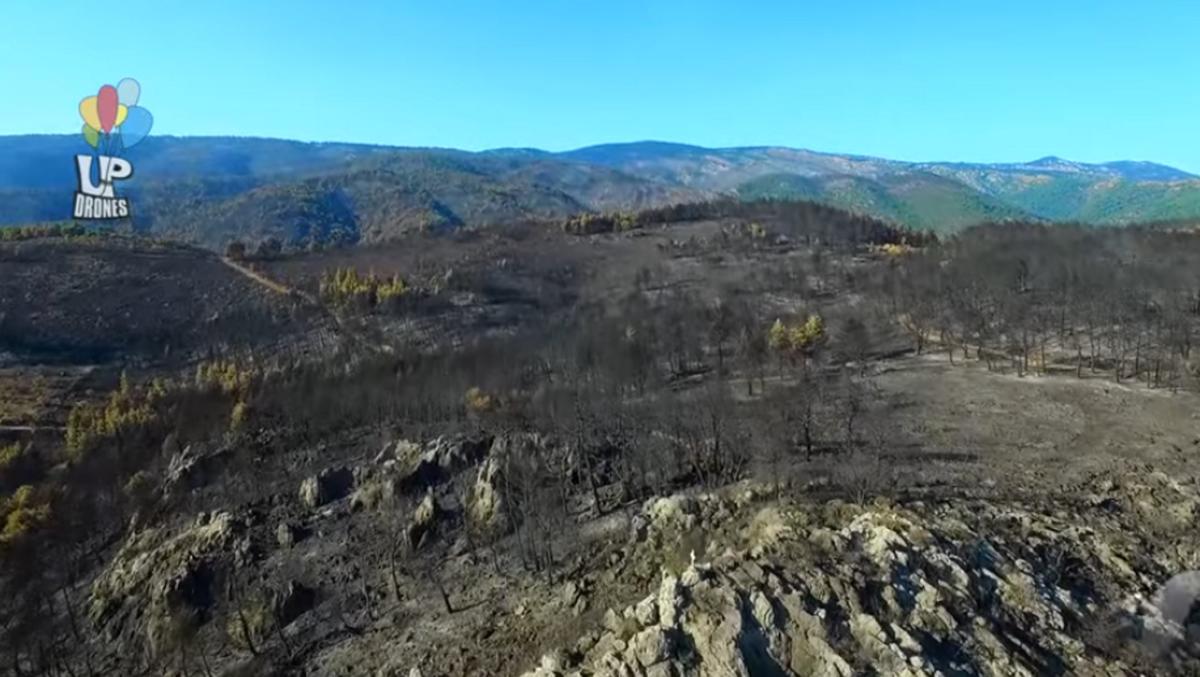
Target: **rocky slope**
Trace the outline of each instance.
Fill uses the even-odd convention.
[[[268,501],[132,531],[91,587],[88,618],[128,655],[162,656],[190,637],[210,635],[208,659],[227,674],[400,675],[518,674],[535,675],[892,675],[1183,674],[1196,667],[1190,615],[1200,584],[1200,540],[1195,526],[1200,492],[1155,471],[1128,464],[1091,476],[1046,498],[984,489],[974,498],[932,489],[915,495],[847,503],[823,480],[793,489],[742,483],[713,492],[667,495],[600,517],[582,516],[550,537],[552,551],[568,536],[575,545],[552,571],[526,571],[474,540],[485,526],[521,518],[504,499],[504,475],[515,460],[554,443],[544,437],[440,439],[423,445],[399,442],[356,464],[328,467]],[[221,455],[183,451],[163,490],[181,498],[210,482]],[[386,555],[398,541],[417,558],[440,551],[435,570],[414,560],[389,573]],[[378,524],[392,525],[381,542],[363,536]]]
[[[562,675],[970,675],[1111,674],[1193,668],[1187,616],[1198,590],[1193,573],[1159,585],[1171,572],[1195,565],[1199,551],[1194,540],[1168,535],[1192,531],[1197,503],[1195,492],[1157,473],[1118,485],[1111,481],[1091,482],[1077,500],[1083,521],[1060,510],[1039,511],[1002,502],[875,504],[863,508],[837,502],[823,505],[763,502],[751,491],[731,500],[713,496],[658,498],[644,506],[646,528],[635,536],[651,548],[696,528],[710,536],[709,545],[682,572],[664,571],[656,590],[619,611],[608,610],[601,625],[564,651],[548,653],[527,677]],[[730,522],[745,509],[754,514],[742,528],[731,533]],[[1148,543],[1145,520],[1155,520],[1162,542]]]

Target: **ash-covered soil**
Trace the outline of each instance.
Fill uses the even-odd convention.
[[[484,527],[527,519],[504,490],[506,463],[522,450],[558,444],[542,436],[465,436],[414,443],[351,438],[287,456],[287,467],[235,470],[270,479],[240,502],[223,502],[234,467],[223,450],[178,450],[164,493],[186,495],[177,519],[131,532],[88,590],[89,618],[125,648],[106,657],[105,671],[126,674],[173,639],[170,609],[189,608],[205,620],[190,650],[203,652],[215,674],[400,675],[539,675],[1168,674],[1193,668],[1187,613],[1175,598],[1196,588],[1186,576],[1171,600],[1160,592],[1171,578],[1200,567],[1196,509],[1200,504],[1189,424],[1194,396],[1075,379],[1021,379],[923,356],[884,362],[878,381],[882,399],[903,410],[914,438],[886,450],[880,463],[893,486],[858,486],[839,458],[796,459],[799,479],[784,487],[763,479],[610,504],[604,515],[573,507],[545,530],[523,526],[486,541]],[[547,548],[556,566],[539,569],[533,559]]]

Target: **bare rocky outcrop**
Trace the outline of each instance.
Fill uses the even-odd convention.
[[[384,472],[360,480],[350,498],[350,507],[352,511],[371,510],[388,504],[401,494],[396,476]]]
[[[340,468],[326,469],[317,475],[309,477],[300,484],[299,497],[302,504],[309,509],[314,509],[332,501],[340,499],[347,495],[354,484],[354,475],[350,468]]]
[[[442,512],[433,493],[428,493],[413,512],[411,519],[405,533],[410,548],[415,549],[419,548],[427,537],[436,531],[438,520]]]
[[[131,535],[92,586],[88,615],[92,623],[102,628],[111,639],[139,632],[152,633],[168,624],[179,614],[192,615],[201,614],[215,603],[217,594],[214,584],[225,570],[238,565],[250,544],[243,536],[244,528],[230,513],[201,514],[192,523],[174,532],[161,528],[146,529]]]
[[[677,547],[680,531],[701,530],[713,535],[682,570],[663,572],[657,590],[621,610],[609,609],[595,641],[581,642],[569,660],[550,667],[545,661],[528,675],[824,675],[836,677],[870,673],[894,675],[978,674],[982,675],[1117,674],[1178,663],[1189,655],[1190,611],[1197,607],[1200,575],[1178,575],[1154,594],[1153,572],[1190,562],[1191,550],[1166,563],[1141,549],[1123,522],[1137,510],[1163,511],[1162,520],[1195,519],[1195,493],[1165,477],[1145,476],[1123,487],[1095,484],[1093,506],[1106,501],[1128,507],[1110,513],[1114,522],[1076,523],[1052,508],[997,502],[856,506],[835,501],[821,504],[776,503],[755,507],[755,496],[736,494],[665,497],[647,502],[642,511],[643,537],[630,543],[622,560],[669,561],[662,548]]]
[[[495,533],[514,527],[518,516],[513,514],[513,508],[506,496],[507,484],[514,479],[506,475],[512,468],[514,461],[526,467],[540,457],[551,441],[548,437],[537,434],[509,434],[495,437],[478,471],[467,500],[467,517],[471,525],[478,530]]]
[[[310,530],[303,526],[291,522],[283,521],[277,526],[275,534],[277,543],[279,547],[285,549],[290,548],[306,538],[310,535]]]
[[[507,507],[502,491],[502,459],[498,456],[489,456],[479,469],[468,500],[468,517],[474,527],[485,530],[496,530],[505,523]]]
[[[199,444],[190,444],[179,451],[177,443],[172,440],[164,441],[164,449],[176,449],[170,455],[166,472],[163,478],[162,491],[169,498],[177,498],[192,490],[204,486],[220,475],[223,466],[228,459],[232,449],[224,447],[211,451]]]
[[[442,436],[434,439],[423,446],[406,441],[397,442],[390,455],[384,454],[384,463],[393,462],[398,482],[398,489],[405,493],[417,493],[440,484],[456,474],[474,465],[484,458],[491,444],[491,438],[479,439],[461,436],[455,437]]]
[[[186,487],[191,484],[191,479],[198,465],[200,453],[197,447],[193,445],[189,445],[182,450],[175,452],[170,458],[164,479],[164,483],[168,488],[182,485]]]
[[[338,662],[318,663],[312,674],[340,674],[333,665],[393,666],[378,674],[404,674],[418,664],[429,674],[476,674],[493,666],[500,675],[521,664],[542,677],[585,675],[902,675],[1171,674],[1154,661],[1184,661],[1200,636],[1193,614],[1200,576],[1183,572],[1200,560],[1200,545],[1187,538],[1200,508],[1196,488],[1163,475],[1131,473],[1120,479],[1084,479],[1062,498],[896,499],[858,505],[751,484],[647,499],[637,508],[579,522],[596,535],[546,577],[489,580],[496,560],[462,549],[456,514],[449,520],[443,511],[459,505],[450,487],[426,488],[412,509],[394,512],[403,539],[423,558],[441,552],[430,539],[443,539],[450,555],[432,577],[420,568],[398,588],[412,611],[437,613],[435,623],[411,622],[385,641],[352,632],[377,620],[344,602],[379,596],[378,577],[360,582],[350,564],[336,570],[341,578],[312,577],[302,564],[315,554],[345,552],[364,521],[382,517],[343,509],[305,515],[290,501],[270,516],[241,520],[221,512],[175,528],[132,535],[95,587],[92,619],[113,633],[152,637],[180,612],[204,626],[220,609],[206,609],[252,533],[277,577],[243,589],[285,638],[264,631],[253,638],[275,650],[295,638],[342,623],[355,638]],[[483,524],[506,516],[504,471],[526,443],[495,442],[476,470],[458,471],[468,490],[464,518]],[[356,498],[368,486],[398,476],[392,466],[363,465],[351,472]],[[434,586],[441,581],[461,605],[441,616]],[[524,653],[533,644],[547,653],[540,658]],[[499,600],[512,605],[497,613],[487,608]],[[313,531],[302,541],[301,523]],[[326,543],[345,534],[335,549]],[[272,542],[292,550],[274,552]]]

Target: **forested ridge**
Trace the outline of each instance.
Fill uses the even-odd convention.
[[[138,168],[138,179],[126,187],[135,205],[133,222],[120,224],[146,234],[176,238],[219,250],[230,242],[277,238],[290,248],[392,240],[414,230],[435,230],[648,208],[717,198],[811,200],[921,230],[950,233],[976,224],[998,220],[1068,222],[1123,225],[1154,220],[1200,218],[1200,179],[1182,170],[1146,162],[1077,163],[1052,157],[1025,163],[988,164],[913,162],[774,147],[710,148],[653,142],[602,145],[558,153],[527,149],[499,149],[474,153],[450,149],[407,148],[246,138],[151,137],[130,158]],[[0,213],[4,225],[62,220],[69,216],[74,179],[70,156],[87,149],[79,139],[59,136],[0,137],[0,196],[8,208]]]

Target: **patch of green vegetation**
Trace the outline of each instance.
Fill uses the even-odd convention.
[[[746,182],[738,186],[738,194],[746,200],[772,199],[817,199],[823,197],[826,193],[825,189],[820,180],[794,174],[780,173],[763,176]]]
[[[791,174],[772,174],[746,182],[737,189],[742,199],[753,200],[761,199],[784,200],[805,199],[899,223],[903,222],[901,205],[888,193],[885,187],[877,182],[859,177],[847,176],[823,177],[807,177]]]
[[[991,198],[956,181],[927,173],[912,173],[889,178],[883,183],[899,205],[900,221],[910,227],[937,232],[954,232],[976,224],[1026,217],[1022,211]]]
[[[1008,176],[1001,181],[989,181],[989,188],[997,200],[1040,218],[1051,220],[1113,225],[1140,222],[1200,218],[1200,182],[1142,182],[1110,179],[1082,174],[1047,174]]]
[[[1094,178],[1078,175],[1041,175],[1023,180],[1015,179],[1007,182],[996,190],[1003,200],[1039,217],[1057,221],[1077,220],[1087,201],[1087,191],[1095,182]]]
[[[1156,183],[1117,182],[1096,187],[1088,192],[1086,201],[1080,211],[1079,219],[1089,222],[1111,224],[1193,218],[1200,216],[1200,182],[1193,182],[1169,184]]]
[[[738,194],[745,199],[806,199],[891,221],[915,229],[943,233],[957,231],[976,224],[1028,216],[1020,210],[988,197],[954,180],[928,173],[918,172],[892,176],[877,181],[860,177],[842,176],[813,178],[789,174],[772,174],[745,183],[738,187]]]
[[[104,231],[91,230],[80,224],[72,222],[61,222],[48,224],[7,227],[0,226],[0,242],[7,242],[56,237],[69,238],[98,237],[102,235]]]
[[[744,199],[805,199],[884,219],[916,229],[942,233],[954,232],[981,223],[1030,218],[1115,225],[1128,223],[1200,218],[1200,182],[1145,182],[1121,181],[1080,174],[1036,174],[987,177],[987,193],[976,189],[950,176],[925,172],[908,172],[874,180],[854,176],[810,177],[791,174],[771,174],[740,184],[738,194]]]

